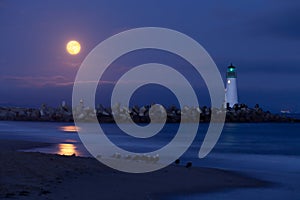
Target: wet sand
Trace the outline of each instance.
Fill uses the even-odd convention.
[[[188,169],[183,166],[178,166],[172,165],[161,170],[155,172],[143,174],[132,174],[119,172],[105,166],[93,158],[88,158],[72,156],[65,156],[32,152],[20,152],[16,150],[47,146],[50,144],[23,141],[9,140],[0,140],[0,198],[27,199],[73,199],[71,200],[87,199],[164,199],[165,195],[172,194],[187,194],[218,191],[228,189],[250,187],[264,187],[270,184],[238,173],[218,169],[193,167]]]

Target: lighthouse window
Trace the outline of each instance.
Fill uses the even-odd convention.
[[[228,84],[232,83],[230,82],[232,81],[228,80]]]

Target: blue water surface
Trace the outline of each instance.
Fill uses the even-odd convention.
[[[198,159],[198,153],[204,137],[208,128],[208,124],[200,124],[196,138],[190,147],[183,155],[180,159],[182,164],[190,161],[196,166],[211,167],[232,170],[241,172],[257,178],[277,183],[274,187],[268,188],[238,189],[206,194],[195,194],[176,196],[171,195],[163,197],[163,199],[174,199],[178,200],[187,199],[241,199],[245,200],[250,199],[281,199],[288,198],[291,200],[300,200],[300,123],[229,123],[224,126],[223,131],[219,140],[215,147],[209,155],[202,159]],[[80,156],[91,156],[82,144],[76,131],[72,130],[74,123],[25,122],[0,121],[0,139],[21,140],[53,143],[50,147],[34,149],[29,151],[38,151],[48,153],[75,153]],[[109,139],[119,146],[125,149],[138,152],[146,152],[161,148],[173,138],[178,128],[178,124],[166,124],[158,136],[148,139],[135,139],[121,132],[119,128],[114,124],[101,124],[102,127],[108,135]]]

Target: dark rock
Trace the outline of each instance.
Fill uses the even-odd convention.
[[[25,191],[20,191],[19,194],[19,196],[28,196],[30,192],[28,191],[27,191],[23,190]]]
[[[192,166],[192,162],[187,162],[187,163],[185,167],[187,168],[191,168]]]

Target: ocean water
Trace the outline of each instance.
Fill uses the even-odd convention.
[[[201,166],[218,168],[232,170],[242,172],[251,176],[276,183],[273,187],[261,188],[236,189],[206,194],[197,194],[177,196],[168,196],[163,198],[176,200],[189,199],[241,199],[245,200],[250,199],[278,199],[289,198],[289,200],[300,200],[300,123],[227,123],[224,128],[220,138],[217,144],[211,153],[206,157],[202,159],[198,159],[198,152],[207,130],[208,124],[200,124],[197,135],[193,143],[180,159],[183,164],[191,160],[195,166]],[[80,156],[90,156],[83,146],[75,129],[72,123],[25,122],[24,122],[16,122],[0,121],[0,139],[23,140],[54,143],[51,147],[34,149],[28,151],[38,151],[48,153],[54,153],[70,155],[74,153]],[[134,139],[127,135],[121,132],[119,128],[114,124],[101,124],[102,128],[107,134],[111,141],[123,148],[133,151],[145,152],[154,150],[160,148],[171,140],[178,128],[178,124],[167,124],[158,135],[150,139]]]

